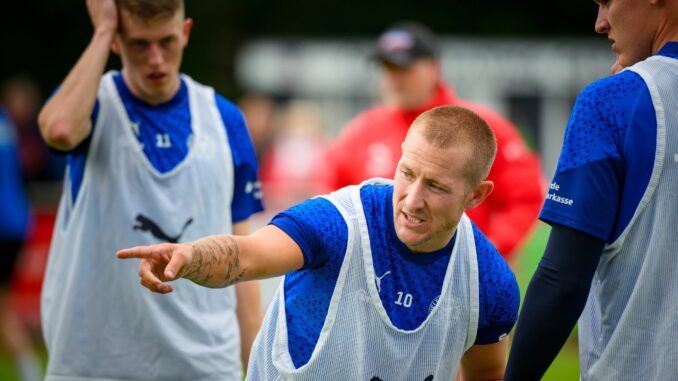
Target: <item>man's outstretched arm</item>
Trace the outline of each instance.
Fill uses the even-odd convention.
[[[288,272],[300,269],[304,263],[302,252],[296,242],[276,226],[268,225],[247,236],[218,235],[210,236],[191,242],[180,244],[171,244],[167,243],[147,246],[140,246],[118,251],[117,256],[122,259],[140,258],[139,273],[141,284],[154,292],[163,293],[173,292],[172,286],[165,283],[179,278],[185,278],[205,287],[216,288],[229,286],[242,281],[267,278],[282,275]]]
[[[605,244],[603,240],[564,226],[553,225],[545,253],[529,285],[519,317],[509,356],[505,380],[518,380],[523,381],[540,380],[562,347],[575,325],[586,303],[592,280]]]

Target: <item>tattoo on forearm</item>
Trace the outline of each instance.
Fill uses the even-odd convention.
[[[230,236],[211,236],[197,241],[192,244],[194,249],[192,261],[181,276],[199,284],[209,287],[223,287],[231,285],[241,280],[245,274],[245,270],[240,268],[240,250],[234,238]]]

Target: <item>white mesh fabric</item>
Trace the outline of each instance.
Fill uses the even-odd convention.
[[[435,379],[453,379],[463,354],[475,340],[478,316],[478,276],[473,234],[469,219],[465,215],[459,225],[457,237],[443,285],[440,301],[420,327],[409,332],[393,326],[386,313],[376,289],[368,231],[360,197],[360,186],[350,186],[326,196],[337,208],[347,222],[348,237],[347,251],[330,304],[328,313],[317,344],[308,363],[295,370],[288,349],[283,284],[268,311],[262,329],[254,344],[247,380],[408,380],[424,380],[431,376]]]
[[[108,73],[102,79],[98,95],[100,110],[87,158],[83,183],[76,203],[72,204],[69,192],[63,194],[55,228],[42,294],[42,323],[50,358],[46,381],[81,380],[239,380],[241,376],[239,333],[235,316],[234,289],[211,290],[181,279],[175,283],[175,292],[170,295],[153,294],[138,284],[138,260],[117,260],[114,253],[121,248],[160,242],[148,232],[134,229],[139,213],[151,217],[168,232],[176,236],[191,217],[192,221],[181,236],[181,241],[194,240],[204,235],[231,232],[231,204],[233,185],[233,164],[225,129],[217,108],[213,90],[184,77],[188,88],[194,142],[187,157],[169,173],[159,174],[144,154],[131,129],[131,123],[113,82],[112,74]]]
[[[619,239],[606,248],[593,281],[590,296],[579,325],[581,368],[581,380],[675,380],[678,375],[678,283],[675,279],[678,269],[678,93],[678,60],[666,57],[654,56],[628,69],[640,74],[648,87],[654,107],[657,121],[657,144],[654,169],[647,188],[631,221]]]

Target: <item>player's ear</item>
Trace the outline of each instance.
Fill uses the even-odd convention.
[[[116,55],[120,55],[120,43],[118,40],[118,36],[117,36],[115,37],[114,37],[111,43],[111,48],[112,52],[116,54]]]
[[[474,189],[471,193],[466,201],[465,205],[465,209],[471,209],[477,206],[489,196],[492,192],[494,188],[494,182],[486,180],[479,183]]]
[[[186,18],[183,23],[182,30],[183,41],[182,42],[182,47],[184,47],[188,44],[191,30],[193,25],[193,20],[190,18]]]

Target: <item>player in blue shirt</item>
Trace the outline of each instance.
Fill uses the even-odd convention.
[[[2,262],[0,277],[0,283],[7,284],[11,276],[15,260],[28,233],[30,222],[30,211],[27,194],[24,187],[17,149],[17,138],[14,126],[3,110],[0,108],[0,185],[0,203],[5,206],[0,221],[0,240],[3,249],[0,255]]]
[[[42,322],[50,358],[46,380],[87,379],[127,380],[132,379],[165,380],[170,378],[224,380],[240,379],[261,319],[258,283],[245,283],[233,291],[215,292],[187,283],[179,287],[181,296],[170,301],[150,298],[135,287],[126,287],[129,272],[123,267],[110,265],[115,251],[130,244],[189,241],[204,235],[227,231],[240,236],[249,233],[249,216],[262,209],[255,155],[243,118],[236,106],[210,89],[179,72],[183,51],[188,42],[193,20],[185,18],[183,0],[91,0],[86,3],[95,30],[91,41],[76,64],[40,113],[39,126],[48,145],[67,153],[68,167],[42,294]],[[122,320],[146,315],[159,309],[170,313],[154,320],[139,319],[131,329],[116,323]],[[103,74],[111,50],[121,57],[122,70]],[[164,346],[163,354],[149,348]]]
[[[462,212],[482,202],[492,190],[493,184],[485,179],[496,151],[496,142],[487,124],[475,114],[461,107],[443,106],[422,114],[414,122],[403,144],[403,152],[394,181],[376,179],[301,203],[276,216],[269,225],[247,237],[213,236],[182,245],[159,245],[121,250],[119,258],[142,258],[139,274],[143,285],[158,293],[173,292],[175,286],[163,283],[181,276],[208,287],[223,287],[245,280],[287,274],[258,334],[251,357],[248,379],[265,380],[283,376],[293,379],[411,380],[452,379],[459,368],[465,379],[495,380],[503,377],[508,334],[516,320],[519,294],[514,275],[489,241]]]
[[[590,84],[578,97],[569,121],[559,162],[539,218],[552,225],[551,234],[543,257],[527,291],[511,350],[506,380],[539,380],[560,349],[579,318],[581,380],[674,380],[678,372],[676,357],[678,288],[674,279],[678,266],[678,212],[676,185],[678,181],[678,103],[675,98],[678,85],[678,3],[670,1],[599,0],[595,31],[607,35],[618,58],[612,68],[613,75]]]
[[[10,306],[10,283],[17,259],[31,228],[31,216],[29,202],[23,182],[17,147],[17,139],[15,127],[4,110],[0,108],[0,205],[4,205],[0,218],[0,346],[8,352],[15,364],[22,381],[37,381],[42,378],[40,362],[32,349],[29,335]]]

